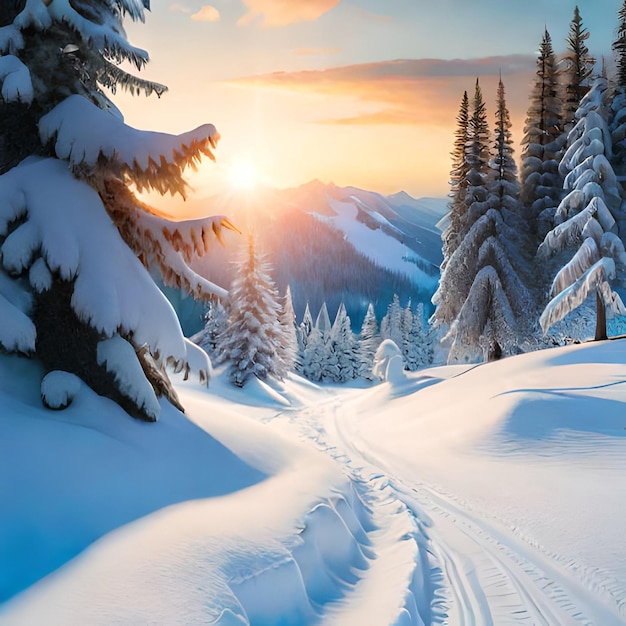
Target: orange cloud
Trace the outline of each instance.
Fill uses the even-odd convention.
[[[195,21],[215,22],[220,20],[220,14],[218,10],[214,7],[210,5],[205,5],[200,8],[200,10],[192,15],[191,14],[191,19]]]
[[[336,6],[340,0],[243,0],[249,11],[238,21],[240,25],[248,24],[260,18],[262,27],[278,27],[302,21],[313,21]]]
[[[279,72],[242,78],[230,81],[241,86],[279,89],[304,93],[313,93],[331,97],[356,99],[360,104],[356,105],[354,115],[320,120],[324,124],[361,125],[382,124],[448,126],[456,115],[462,92],[466,89],[471,96],[475,78],[479,76],[486,102],[491,103],[495,98],[495,88],[500,72],[504,79],[509,107],[513,116],[521,116],[527,105],[528,90],[536,62],[534,56],[512,55],[505,56],[463,60],[422,59],[389,61],[338,67],[321,70],[293,72]]]

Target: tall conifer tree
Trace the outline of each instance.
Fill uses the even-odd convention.
[[[466,90],[463,94],[457,119],[457,127],[455,131],[455,139],[452,154],[452,168],[450,174],[450,180],[451,190],[449,195],[451,199],[448,205],[449,211],[449,222],[448,226],[442,235],[443,245],[443,262],[440,269],[444,269],[450,257],[458,246],[465,209],[465,198],[468,184],[467,179],[468,168],[465,155],[466,146],[468,138],[469,114],[469,100]]]
[[[497,345],[505,353],[513,351],[519,319],[529,310],[530,296],[519,275],[517,266],[523,264],[521,252],[516,252],[524,235],[525,226],[520,214],[516,168],[512,153],[509,113],[505,101],[504,84],[499,81],[494,146],[490,160],[487,125],[483,102],[478,86],[470,126],[470,133],[475,132],[474,140],[469,140],[467,146],[467,158],[472,168],[468,176],[473,184],[468,191],[468,199],[473,198],[466,214],[466,234],[443,272],[433,303],[437,306],[434,316],[436,326],[449,325],[447,336],[452,342],[449,357],[450,361],[480,360],[487,344]]]
[[[530,103],[524,128],[523,149],[521,156],[521,198],[528,209],[532,228],[536,229],[535,220],[544,209],[557,206],[561,194],[562,184],[558,171],[558,165],[564,141],[561,102],[559,96],[558,69],[550,35],[546,28],[541,44],[537,64],[536,77],[530,97]]]
[[[489,209],[487,184],[490,170],[489,165],[489,131],[485,106],[480,86],[477,79],[468,124],[468,137],[465,147],[465,158],[467,169],[467,191],[464,199],[459,242],[457,247],[450,257],[441,277],[439,287],[432,300],[436,307],[434,317],[436,325],[450,325],[458,314],[469,291],[474,275],[468,275],[466,271],[467,265],[460,248],[466,247],[465,238],[476,220]],[[381,336],[385,337],[381,323]]]
[[[148,268],[158,270],[167,285],[187,290],[200,300],[224,296],[226,292],[195,274],[188,264],[206,251],[228,222],[220,218],[182,222],[170,222],[135,197],[132,189],[185,194],[184,169],[213,154],[219,135],[210,123],[179,136],[131,129],[107,94],[123,88],[134,94],[163,94],[165,86],[139,78],[125,69],[143,70],[149,54],[129,43],[123,26],[125,18],[143,22],[150,0],[7,0],[0,3],[0,86],[0,306],[3,320],[0,344],[3,349],[37,358],[46,372],[63,371],[50,379],[68,382],[75,375],[99,394],[111,398],[134,417],[156,421],[160,411],[159,394],[180,406],[159,359],[185,360],[187,345],[173,310],[148,273]],[[58,408],[47,393],[41,395],[45,405]],[[25,293],[17,301],[14,290]]]
[[[594,62],[585,43],[589,36],[588,30],[584,27],[578,6],[576,5],[567,40],[567,50],[563,58],[562,80],[565,94],[563,105],[563,116],[564,130],[567,134],[576,122],[575,114],[583,97],[589,89],[594,66]]]
[[[609,120],[613,149],[612,164],[617,175],[626,176],[626,148],[623,143],[626,138],[626,0],[625,0],[618,12],[619,21],[616,38],[612,45],[616,58],[617,71],[615,91],[610,104],[611,115]]]

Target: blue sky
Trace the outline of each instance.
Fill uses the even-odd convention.
[[[576,3],[590,34],[588,45],[595,56],[610,55],[621,0],[512,0],[436,0],[232,0],[154,2],[145,24],[127,24],[130,40],[150,51],[152,61],[145,75],[168,85],[170,90],[162,99],[148,102],[124,96],[116,99],[129,121],[136,126],[177,133],[208,121],[215,124],[222,135],[217,166],[208,165],[191,182],[203,196],[224,184],[235,163],[244,160],[255,168],[259,179],[274,186],[294,186],[315,178],[389,193],[403,189],[414,195],[445,195],[455,119],[462,91],[471,91],[478,76],[489,108],[492,113],[498,73],[502,71],[514,125],[514,137],[520,138],[534,66],[534,56],[546,26],[558,52],[562,51]]]

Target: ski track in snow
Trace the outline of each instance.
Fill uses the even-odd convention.
[[[558,557],[526,541],[512,530],[498,525],[497,520],[484,520],[463,505],[458,498],[441,492],[437,487],[396,477],[383,451],[376,451],[375,446],[359,437],[357,421],[350,416],[345,395],[311,407],[277,414],[265,421],[279,422],[285,420],[297,429],[301,437],[310,440],[344,466],[363,498],[374,505],[383,498],[395,498],[412,521],[419,554],[413,578],[413,587],[406,590],[412,597],[421,593],[423,603],[430,604],[430,615],[411,614],[409,623],[405,616],[395,624],[447,624],[462,626],[542,625],[549,626],[586,625],[609,626],[624,624],[624,616],[620,617],[616,599],[600,578],[594,582],[593,572],[568,571]],[[414,588],[420,574],[421,569],[421,590]],[[323,624],[336,623],[326,619]]]

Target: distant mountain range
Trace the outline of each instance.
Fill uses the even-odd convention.
[[[403,192],[388,196],[352,187],[340,187],[315,180],[296,188],[280,190],[265,187],[253,192],[226,194],[192,202],[191,209],[210,214],[224,214],[245,233],[254,231],[259,249],[266,253],[274,269],[274,277],[281,293],[290,284],[298,319],[308,302],[314,316],[325,300],[332,315],[343,300],[357,331],[369,303],[373,302],[380,320],[395,292],[404,304],[411,298],[413,304],[421,301],[428,305],[437,285],[441,260],[441,233],[438,224],[447,212],[445,197],[415,199]],[[224,248],[217,247],[193,265],[197,272],[227,288],[233,276],[234,262],[240,256],[245,237],[227,232]],[[197,307],[192,307],[170,292],[187,333],[196,332]]]

